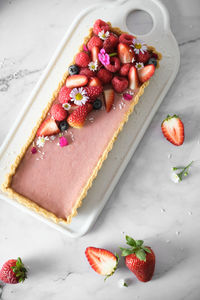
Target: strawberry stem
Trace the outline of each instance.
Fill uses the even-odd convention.
[[[175,171],[181,169],[183,170],[179,173],[177,173],[177,175],[179,178],[181,182],[183,178],[183,176],[187,176],[188,175],[188,171],[190,167],[194,161],[191,161],[187,166],[183,167],[173,167],[172,170]]]

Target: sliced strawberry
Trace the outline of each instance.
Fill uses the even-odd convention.
[[[153,75],[155,71],[155,66],[152,64],[148,65],[147,65],[142,68],[143,69],[138,70],[138,74],[140,82],[143,83],[150,79]]]
[[[92,77],[89,79],[88,86],[102,86],[102,84],[99,78],[97,77]]]
[[[117,269],[118,263],[118,258],[111,252],[107,250],[99,248],[91,247],[87,247],[89,248],[86,248],[85,254],[91,267],[92,267],[94,271],[101,275],[108,277],[114,274],[115,270]]]
[[[129,83],[129,88],[134,90],[135,89],[139,87],[139,82],[137,70],[135,66],[132,66],[129,71],[128,75]]]
[[[99,47],[95,46],[91,49],[91,57],[93,62],[95,62],[97,59],[97,63],[99,61],[98,56],[98,55],[100,51]]]
[[[78,106],[78,108],[71,113],[67,119],[68,124],[72,127],[76,128],[80,128],[83,127],[84,124],[86,119],[87,114],[92,110],[92,105],[90,104],[85,104],[87,105]]]
[[[133,51],[128,45],[123,43],[119,43],[118,46],[118,56],[121,62],[121,63],[125,64],[123,63],[130,63],[134,61],[135,59],[135,53]]]
[[[170,116],[168,115],[166,119],[162,122],[161,127],[163,134],[168,141],[177,146],[179,146],[183,144],[184,140],[184,125],[181,120],[177,115]]]
[[[85,86],[88,82],[88,77],[85,75],[81,75],[77,74],[79,75],[73,75],[68,77],[66,81],[66,87],[68,88],[72,88]]]
[[[110,88],[106,88],[108,89],[104,89],[103,93],[104,95],[104,101],[106,109],[106,110],[108,113],[111,109],[114,102],[115,94],[114,89]]]
[[[83,88],[85,89],[87,93],[87,97],[88,96],[90,100],[93,100],[97,98],[103,91],[103,87],[101,86],[89,86],[91,87],[87,87]]]
[[[55,120],[51,118],[47,118],[40,126],[37,132],[37,136],[47,136],[54,135],[60,132],[60,129],[59,129]]]

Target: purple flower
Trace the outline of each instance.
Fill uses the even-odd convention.
[[[105,65],[109,65],[110,63],[110,56],[106,53],[105,49],[102,48],[100,51],[100,54],[99,52],[98,57],[101,63],[105,66]]]

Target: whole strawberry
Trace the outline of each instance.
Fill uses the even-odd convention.
[[[0,271],[0,280],[4,282],[4,283],[15,284],[22,282],[27,278],[27,271],[22,262],[21,258],[16,259],[11,259],[9,260],[3,265],[1,270]]]
[[[120,248],[122,252],[121,255],[125,257],[125,263],[129,270],[135,274],[139,281],[145,282],[150,281],[154,273],[155,265],[155,255],[153,251],[150,247],[142,245],[145,243],[141,240],[135,240],[132,238],[128,236],[126,236],[126,240],[128,245],[132,247],[127,249],[125,248]]]

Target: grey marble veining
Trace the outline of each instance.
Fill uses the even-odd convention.
[[[200,39],[200,4],[198,0],[163,0],[170,13],[172,30],[180,46],[181,62],[180,69],[177,77],[150,125],[102,213],[91,231],[83,237],[75,240],[67,237],[3,201],[0,201],[0,266],[9,258],[22,257],[29,270],[29,278],[21,285],[0,285],[0,299],[5,300],[25,299],[29,300],[58,299],[116,299],[165,300],[169,299],[180,300],[198,300],[200,296],[199,250],[200,246],[200,207],[199,203],[200,193],[199,183],[200,173],[200,84],[200,61],[199,57]],[[50,1],[10,0],[12,1],[0,0],[0,142],[2,142],[54,52],[57,46],[71,23],[80,10],[97,1],[82,0],[74,1],[54,0]],[[125,245],[124,238],[125,233],[137,238],[141,238],[154,249],[157,261],[153,280],[145,284],[138,281],[125,267],[121,258],[119,271],[104,283],[103,278],[90,269],[84,255],[85,247],[96,246],[119,252],[119,246]],[[159,125],[168,113],[176,113],[180,115],[185,125],[185,141],[183,147],[175,147],[163,139]],[[171,166],[186,164],[191,160],[195,160],[189,176],[180,184],[173,183],[169,177]],[[126,279],[129,284],[128,288],[119,289],[118,282],[120,278]]]

